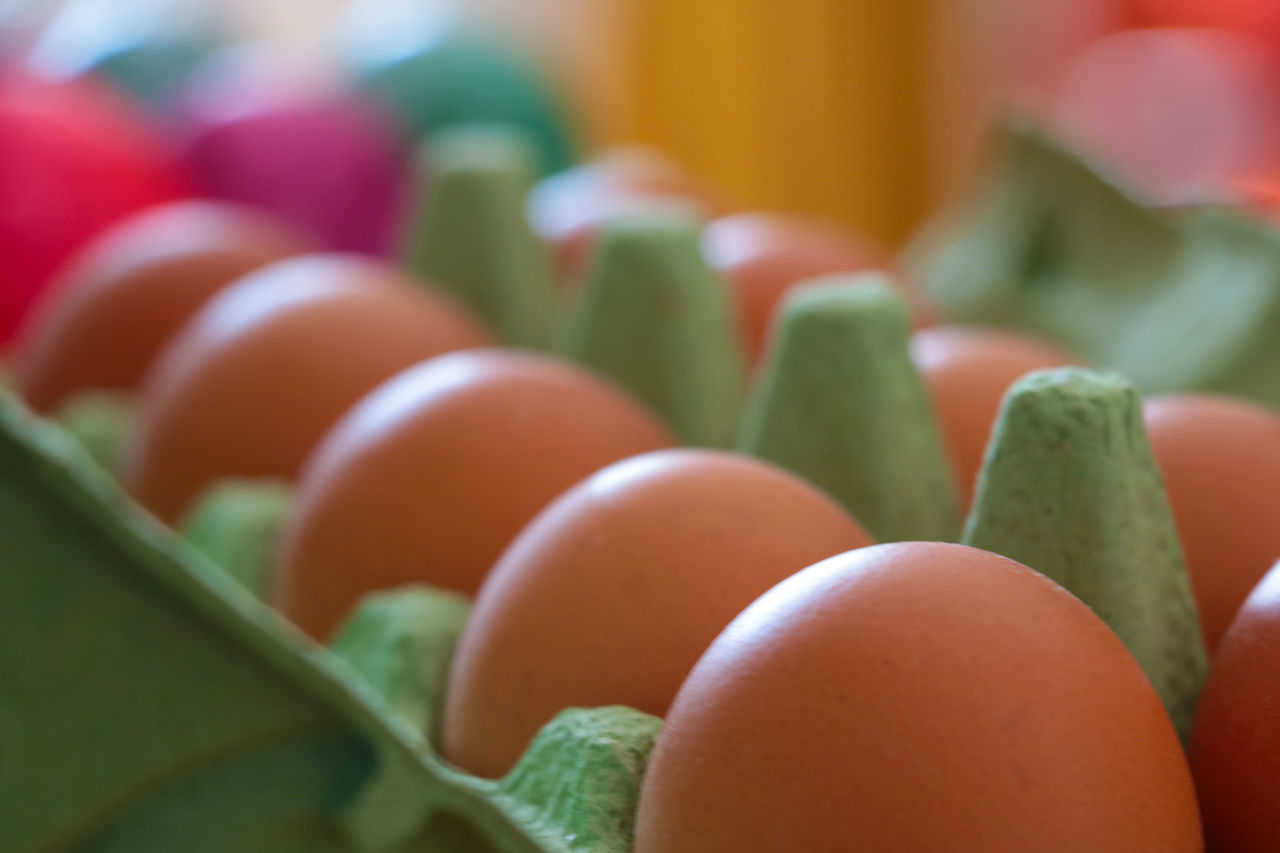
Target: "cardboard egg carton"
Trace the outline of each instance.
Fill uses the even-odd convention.
[[[644,768],[662,721],[625,707],[565,710],[542,730],[514,770],[501,780],[479,779],[447,764],[434,747],[451,654],[469,612],[465,599],[421,587],[377,592],[352,613],[328,649],[310,642],[261,601],[289,494],[276,484],[220,483],[195,507],[179,534],[133,505],[98,460],[113,459],[110,437],[127,432],[127,406],[96,422],[87,403],[58,424],[37,418],[7,392],[0,396],[0,802],[0,851],[496,851],[500,853],[627,852]],[[909,361],[907,309],[884,276],[873,274],[824,279],[787,300],[769,360],[750,384],[732,336],[724,289],[699,258],[696,221],[642,217],[612,226],[558,346],[646,400],[688,442],[737,448],[782,465],[824,487],[882,540],[955,539],[1019,559],[1067,587],[1104,617],[1140,661],[1183,733],[1207,667],[1195,610],[1168,503],[1144,433],[1138,391],[1116,374],[1074,369],[1041,372],[1024,379],[1006,399],[972,512],[964,525],[926,389]],[[507,289],[541,285],[534,278],[491,267],[474,281]],[[512,203],[508,192],[486,195],[488,212]],[[102,438],[87,454],[72,433]],[[469,187],[484,187],[473,162]]]

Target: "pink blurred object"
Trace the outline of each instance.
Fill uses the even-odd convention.
[[[1280,63],[1264,42],[1236,32],[1211,29],[1154,29],[1122,32],[1099,40],[1076,59],[1063,81],[1053,119],[1058,131],[1155,203],[1175,204],[1211,201],[1230,196],[1231,188],[1241,177],[1274,172],[1280,163]]]
[[[17,332],[37,296],[63,262],[86,241],[108,225],[146,207],[186,195],[188,185],[177,166],[176,151],[136,105],[111,88],[87,77],[71,82],[52,82],[0,65],[0,256],[3,260],[3,278],[0,282],[0,347],[8,343]]]
[[[258,206],[304,227],[331,249],[383,255],[394,252],[409,187],[409,143],[394,117],[371,99],[346,91],[315,91],[293,84],[262,64],[248,65],[236,59],[205,70],[190,89],[184,103],[189,134],[184,160],[203,190],[213,197]]]

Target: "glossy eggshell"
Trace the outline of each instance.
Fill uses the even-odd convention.
[[[1047,342],[1019,333],[974,327],[939,326],[914,333],[911,342],[912,359],[925,380],[942,427],[945,441],[963,499],[968,503],[972,500],[988,442],[1005,393],[1016,380],[1030,371],[1078,363],[1071,355]]]
[[[1024,566],[988,552],[943,543],[899,543],[839,555],[780,584],[739,616],[702,656],[669,711],[646,772],[637,817],[634,853],[751,853],[769,851],[1037,851],[1192,852],[1202,850],[1194,789],[1176,732],[1136,660],[1099,618],[1062,588]]]
[[[1252,402],[1221,396],[1194,394],[1177,394],[1150,398],[1145,404],[1144,417],[1151,444],[1164,478],[1184,549],[1199,610],[1206,645],[1211,653],[1254,586],[1280,557],[1280,415]]]
[[[740,332],[751,361],[758,361],[764,353],[776,310],[788,292],[804,280],[835,274],[886,268],[887,259],[885,252],[858,235],[835,225],[793,216],[765,213],[743,213],[717,219],[708,225],[703,235],[703,251],[708,261],[725,279],[731,288],[737,309]],[[927,325],[932,320],[927,308],[917,294],[908,291],[906,295],[911,299],[915,326]]]
[[[1276,805],[1280,800],[1280,570],[1272,569],[1254,590],[1221,641],[1198,706],[1188,750],[1203,813],[1208,850],[1226,853],[1269,853],[1280,849],[1280,823],[1276,818]]]
[[[310,240],[290,226],[251,209],[209,201],[185,201],[151,208],[110,228],[84,248],[63,271],[36,312],[20,345],[14,368],[17,387],[34,410],[47,413],[73,393],[86,390],[134,390],[165,343],[215,292],[254,269],[310,250]]]
[[[490,339],[465,312],[446,297],[413,282],[389,266],[367,259],[337,255],[318,255],[280,262],[243,278],[214,297],[164,350],[144,385],[140,423],[125,456],[124,481],[136,498],[164,520],[173,520],[195,497],[221,477],[295,478],[310,451],[330,426],[369,390],[410,365],[448,351],[484,345]]]
[[[370,393],[336,425],[310,459],[301,478],[276,574],[276,602],[284,614],[313,636],[323,640],[357,600],[367,592],[416,582],[473,594],[504,549],[543,506],[594,471],[626,457],[671,446],[674,439],[640,403],[593,374],[560,359],[509,350],[479,349],[438,357],[399,374]]]
[[[449,760],[480,775],[497,776],[512,768],[538,729],[564,708],[622,704],[661,716],[686,675],[709,642],[746,604],[777,582],[820,558],[871,543],[861,527],[828,497],[788,472],[745,456],[704,450],[667,450],[635,457],[604,469],[565,494],[540,514],[507,550],[482,587],[455,658],[444,716],[444,751]]]

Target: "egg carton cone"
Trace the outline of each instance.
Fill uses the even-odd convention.
[[[794,291],[782,306],[763,374],[757,379],[740,427],[738,449],[789,469],[823,488],[849,510],[879,542],[957,539],[960,526],[959,497],[928,392],[909,355],[909,310],[886,275],[879,272],[817,279]]]
[[[1143,426],[1141,398],[1135,387],[1120,375],[1071,367],[1030,373],[1009,390],[988,448],[963,543],[1011,557],[1055,580],[1092,608],[1115,631],[1144,669],[1180,734],[1186,738],[1208,667],[1195,601],[1170,504]]]
[[[943,311],[956,322],[1009,326],[1053,338],[1094,365],[1120,370],[1148,393],[1189,390],[1235,393],[1275,407],[1280,401],[1280,262],[1280,230],[1245,213],[1206,207],[1180,211],[1148,207],[1098,168],[1028,124],[1009,123],[996,134],[992,165],[967,198],[925,232],[907,254],[907,267]]]
[[[700,244],[701,220],[679,211],[648,211],[622,215],[602,228],[580,297],[569,308],[559,347],[563,354],[599,372],[647,403],[685,444],[726,448],[733,444],[747,384],[744,352],[734,324],[728,289],[704,259]]]
[[[506,342],[518,346],[545,347],[550,344],[557,300],[553,263],[549,248],[535,235],[526,214],[527,200],[535,179],[535,149],[527,134],[510,127],[469,125],[445,129],[424,142],[417,160],[417,195],[406,238],[405,265],[413,274],[455,295]]]

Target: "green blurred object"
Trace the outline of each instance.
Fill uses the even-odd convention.
[[[877,542],[912,541],[956,541],[960,532],[959,497],[927,388],[911,361],[909,350],[909,309],[882,273],[867,273],[816,279],[793,291],[782,305],[777,334],[743,417],[737,449],[790,469],[824,489],[858,519]]]
[[[1143,426],[1141,398],[1134,386],[1118,374],[1071,368],[1031,372],[1007,393],[985,460],[976,498],[965,532],[964,543],[1010,557],[1052,578],[1092,608],[1116,633],[1141,664],[1183,738],[1187,737],[1208,666],[1196,605],[1170,505]]]
[[[32,414],[11,394],[0,394],[0,667],[0,851],[44,850],[137,853],[314,853],[328,851],[379,853],[465,849],[513,853],[622,853],[627,849],[639,780],[660,721],[624,707],[565,712],[547,725],[513,773],[501,781],[478,780],[444,764],[381,691],[341,659],[312,643],[128,499],[61,428]]]
[[[87,452],[91,458],[112,475],[118,473],[122,450],[132,431],[137,415],[137,403],[132,395],[118,392],[100,392],[93,391],[75,394],[55,412],[54,418]]]
[[[357,84],[385,99],[419,138],[459,124],[505,124],[524,130],[536,144],[538,174],[550,174],[570,166],[577,160],[577,144],[568,113],[551,84],[540,71],[514,51],[462,25],[447,11],[438,11],[416,0],[393,2],[357,2],[341,22],[344,60]]]
[[[271,592],[271,571],[274,564],[281,534],[292,504],[292,487],[281,481],[226,480],[216,484],[200,497],[179,525],[179,529],[194,548],[261,600],[268,600]]]
[[[406,265],[413,273],[448,290],[467,306],[508,344],[542,349],[550,345],[558,298],[553,263],[548,246],[534,234],[525,210],[534,180],[534,154],[527,134],[511,126],[458,126],[436,133],[423,148],[415,213],[407,237]]]
[[[993,167],[969,197],[918,241],[905,258],[907,267],[949,319],[963,323],[1008,326],[1048,337],[1097,366],[1114,368],[1132,378],[1147,393],[1190,390],[1232,393],[1280,408],[1280,230],[1241,211],[1202,209],[1177,211],[1147,208],[1083,160],[1039,132],[1019,124],[1001,130]]]
[[[621,215],[603,229],[582,290],[569,313],[562,343],[563,353],[606,376],[650,406],[684,444],[711,447],[732,447],[747,384],[745,361],[726,286],[702,257],[699,220],[678,213],[652,212]]]

